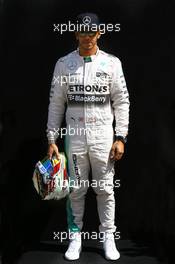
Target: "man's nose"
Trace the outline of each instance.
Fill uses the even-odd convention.
[[[84,38],[87,39],[91,38],[90,37],[87,33]]]

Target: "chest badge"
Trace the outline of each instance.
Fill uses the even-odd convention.
[[[69,70],[75,70],[77,67],[77,62],[73,60],[70,60],[69,62],[68,60],[67,67]]]

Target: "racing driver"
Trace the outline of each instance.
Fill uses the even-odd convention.
[[[84,25],[84,28],[75,32],[75,36],[78,43],[78,49],[59,59],[56,64],[53,76],[48,113],[47,133],[48,141],[48,154],[50,159],[54,153],[59,159],[59,151],[56,141],[60,133],[62,123],[65,114],[67,128],[72,133],[67,133],[65,141],[65,150],[68,160],[68,167],[70,182],[75,182],[71,186],[71,190],[67,202],[68,229],[70,235],[69,245],[64,257],[69,260],[74,260],[79,258],[82,247],[81,232],[83,225],[83,220],[85,200],[88,184],[83,184],[88,181],[90,169],[92,170],[92,178],[97,183],[93,188],[96,194],[98,212],[100,223],[99,229],[100,233],[104,234],[103,246],[105,258],[109,260],[116,260],[121,256],[115,245],[115,209],[114,186],[113,182],[114,178],[114,162],[121,159],[123,155],[128,131],[129,115],[129,98],[120,60],[116,57],[105,52],[99,49],[97,42],[101,35],[99,28],[99,19],[97,15],[93,13],[83,13],[78,16],[77,20],[80,25]],[[98,26],[96,31],[91,29],[94,25]]]

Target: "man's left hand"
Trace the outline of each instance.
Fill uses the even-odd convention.
[[[114,142],[111,149],[110,154],[110,159],[115,161],[116,160],[120,160],[122,157],[124,153],[124,143],[121,141],[118,140]]]

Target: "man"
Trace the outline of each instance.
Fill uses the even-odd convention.
[[[66,154],[68,158],[69,175],[71,180],[75,181],[67,203],[68,223],[68,227],[71,235],[68,249],[65,254],[66,259],[71,260],[78,259],[82,248],[81,241],[81,232],[83,224],[84,205],[85,197],[88,186],[81,183],[88,180],[90,168],[92,169],[92,179],[98,183],[93,189],[97,195],[97,204],[100,223],[99,231],[104,234],[104,239],[103,246],[106,259],[113,260],[119,259],[120,255],[116,247],[114,237],[114,233],[116,229],[115,222],[115,203],[113,186],[114,168],[114,160],[120,160],[124,152],[124,147],[128,130],[129,103],[128,94],[120,60],[116,57],[98,49],[97,42],[100,37],[100,30],[93,31],[92,26],[99,26],[99,20],[96,14],[90,13],[85,13],[78,16],[78,22],[81,26],[87,17],[89,18],[88,27],[75,33],[78,44],[78,49],[59,59],[55,67],[51,92],[48,116],[47,133],[49,145],[48,150],[48,154],[50,159],[54,153],[59,157],[59,152],[56,142],[61,126],[62,121],[66,110],[66,123],[70,133],[66,137]],[[115,116],[115,141],[114,139],[113,122]]]

